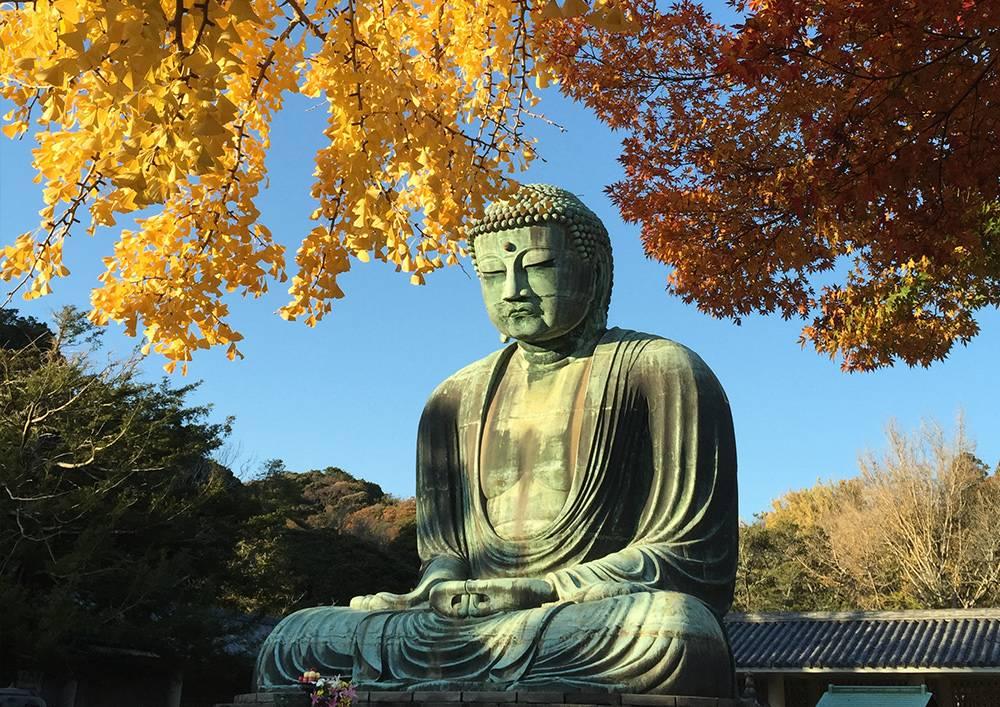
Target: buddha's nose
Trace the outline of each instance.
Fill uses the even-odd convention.
[[[506,274],[502,296],[505,301],[521,301],[526,299],[531,295],[530,290],[527,286],[526,277],[523,269],[518,267],[512,267]]]

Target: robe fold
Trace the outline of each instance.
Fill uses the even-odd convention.
[[[732,600],[737,558],[737,505],[735,441],[728,401],[716,378],[698,356],[678,343],[636,332],[612,328],[593,347],[579,422],[567,430],[576,462],[566,503],[549,527],[530,537],[509,540],[498,535],[490,524],[480,483],[480,462],[487,411],[516,346],[507,347],[454,374],[433,392],[420,421],[417,448],[417,531],[423,573],[455,578],[545,577],[555,587],[559,600],[547,606],[474,619],[447,619],[426,608],[368,612],[332,607],[304,610],[285,619],[264,644],[256,671],[261,690],[287,684],[308,668],[351,675],[363,687],[391,689],[438,689],[591,688],[728,697],[732,689],[731,657],[720,621]],[[586,601],[587,588],[621,585],[623,595]]]

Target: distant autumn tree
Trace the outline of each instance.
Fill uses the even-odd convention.
[[[908,436],[892,424],[888,429],[888,449],[884,455],[867,454],[860,460],[862,490],[858,502],[824,518],[824,525],[829,535],[833,558],[847,576],[857,582],[869,582],[874,601],[880,601],[878,583],[868,578],[882,576],[890,580],[901,596],[918,605],[935,608],[995,605],[1000,599],[1000,535],[995,531],[1000,509],[1000,479],[974,453],[974,447],[961,424],[950,439],[937,424],[927,423],[917,433]]]
[[[219,344],[238,357],[241,335],[231,327],[223,293],[235,291],[256,297],[287,278],[283,248],[260,220],[256,200],[264,185],[272,119],[290,93],[311,97],[328,110],[325,143],[315,156],[313,228],[301,238],[283,317],[315,324],[343,294],[337,280],[356,261],[382,260],[409,274],[414,283],[461,255],[465,218],[514,186],[507,176],[528,166],[536,151],[523,129],[537,98],[533,88],[554,78],[551,69],[536,62],[535,24],[564,14],[553,1],[505,0],[18,0],[0,3],[0,95],[12,107],[3,118],[3,132],[12,138],[34,131],[38,146],[33,155],[45,202],[39,229],[21,234],[0,251],[0,276],[35,298],[50,292],[53,279],[69,274],[62,258],[64,242],[89,211],[89,232],[145,209],[138,229],[122,231],[92,299],[94,322],[118,321],[173,364],[189,360],[193,351]],[[624,26],[621,12],[575,0],[565,10],[602,26]]]
[[[922,366],[945,357],[955,342],[967,342],[977,334],[976,311],[1000,304],[1000,230],[997,205],[1000,189],[1000,4],[981,0],[733,0],[732,7],[746,19],[731,29],[714,22],[700,3],[681,0],[662,12],[652,0],[631,0],[622,6],[638,28],[635,33],[610,33],[579,22],[547,26],[548,60],[560,75],[564,92],[595,110],[600,119],[623,134],[623,178],[608,189],[626,220],[641,224],[646,254],[670,266],[669,289],[709,314],[737,319],[756,311],[809,320],[799,341],[842,361],[845,370],[871,370],[900,360]]]
[[[828,539],[817,522],[819,516],[833,511],[832,504],[845,490],[837,485],[820,484],[809,489],[791,492],[774,501],[772,510],[759,514],[752,523],[741,523],[739,534],[740,550],[733,609],[737,611],[817,611],[858,606],[853,594],[844,594],[845,584],[843,574],[829,564]]]
[[[1000,537],[995,530],[1000,511],[1000,478],[978,459],[961,423],[950,437],[936,423],[925,423],[919,431],[907,435],[891,424],[887,429],[887,450],[881,454],[865,454],[860,460],[860,475],[844,481],[818,484],[808,489],[788,493],[775,501],[772,509],[741,529],[743,553],[737,586],[737,605],[746,610],[820,609],[961,608],[996,605],[1000,600]]]

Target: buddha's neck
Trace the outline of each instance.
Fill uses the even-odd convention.
[[[519,352],[526,363],[530,366],[550,366],[564,360],[589,354],[606,329],[602,328],[598,331],[594,331],[592,327],[583,326],[560,338],[536,344],[521,341],[517,342]]]

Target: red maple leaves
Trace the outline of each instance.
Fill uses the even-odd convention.
[[[810,319],[800,338],[830,356],[841,355],[846,370],[869,370],[901,360],[926,366],[977,333],[976,310],[1000,304],[1000,227],[994,227],[995,204],[1000,194],[1000,5],[969,0],[845,0],[817,3],[800,0],[752,0],[735,8],[746,14],[745,24],[730,29],[715,23],[698,3],[683,1],[660,13],[653,2],[633,0],[625,11],[641,28],[632,34],[611,34],[574,22],[544,27],[565,93],[589,105],[605,123],[623,132],[624,179],[608,188],[626,220],[640,223],[646,253],[670,266],[669,288],[711,315],[738,318],[756,311]]]

